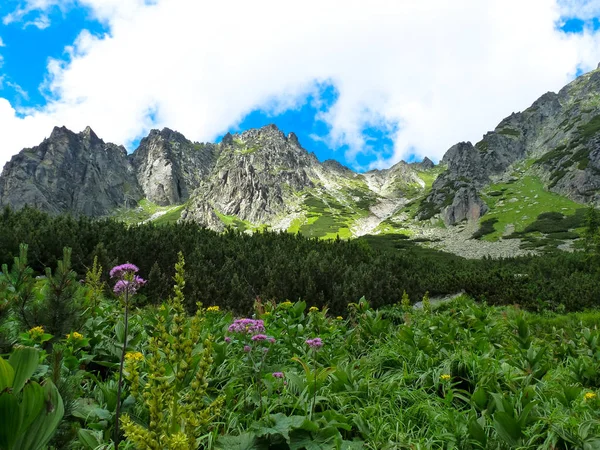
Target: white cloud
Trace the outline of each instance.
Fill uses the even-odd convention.
[[[0,47],[5,47],[5,45],[1,37],[0,38]]]
[[[293,107],[303,101],[319,82],[333,81],[340,98],[323,117],[331,126],[330,143],[350,145],[349,158],[366,148],[362,131],[369,123],[395,127],[395,152],[392,160],[380,160],[375,165],[386,166],[413,152],[439,159],[450,146],[461,140],[475,141],[511,112],[524,109],[545,91],[561,89],[580,67],[589,71],[600,61],[600,34],[564,35],[554,28],[570,2],[554,0],[431,0],[425,3],[407,0],[338,1],[306,0],[302,3],[273,0],[200,2],[193,0],[157,0],[152,6],[141,0],[79,0],[110,26],[110,35],[96,37],[84,31],[70,50],[70,62],[51,60],[46,85],[54,98],[44,109],[17,111],[7,102],[0,102],[0,165],[22,147],[37,144],[57,124],[81,131],[88,123],[103,139],[127,145],[153,127],[169,126],[196,140],[211,140],[241,120],[249,111],[263,106],[272,111]],[[59,0],[35,0],[56,6]],[[310,150],[311,142],[302,142]]]

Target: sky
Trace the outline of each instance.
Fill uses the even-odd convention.
[[[425,155],[437,162],[449,147],[460,141],[476,142],[510,113],[523,110],[547,91],[557,91],[580,74],[596,69],[600,60],[600,0],[306,0],[302,2],[221,0],[214,2],[191,0],[1,0],[0,5],[0,167],[23,148],[38,145],[58,125],[79,132],[89,125],[104,141],[123,144],[130,152],[151,129],[167,127],[182,132],[191,141],[216,142],[225,134],[274,123],[286,133],[296,132],[302,145],[322,160],[333,158],[358,171],[388,167],[401,160],[421,160]]]

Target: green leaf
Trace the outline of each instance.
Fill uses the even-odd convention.
[[[87,449],[92,450],[96,449],[101,443],[98,439],[94,431],[86,429],[78,429],[78,438],[79,442],[83,444]]]
[[[305,421],[305,416],[287,416],[281,413],[270,415],[271,426],[263,426],[256,430],[256,436],[261,437],[267,435],[279,435],[283,437],[289,445],[290,439],[289,433],[294,429],[302,427]]]
[[[13,393],[17,394],[23,387],[27,381],[33,374],[38,367],[39,357],[39,353],[37,349],[30,347],[19,347],[14,350],[9,358],[9,362],[14,370],[14,378],[12,386],[13,390]]]
[[[512,416],[507,413],[502,411],[497,411],[493,417],[494,427],[501,438],[510,445],[515,446],[519,445],[519,441],[522,435],[520,425]]]
[[[472,420],[468,425],[469,432],[470,436],[478,442],[481,446],[481,448],[485,448],[487,440],[487,436],[483,428],[480,423],[476,420]]]
[[[482,410],[486,409],[488,402],[488,398],[485,389],[484,389],[480,387],[475,390],[471,396],[471,400],[474,405],[480,410]]]
[[[125,330],[124,323],[120,320],[115,326],[115,332],[118,342],[122,343],[124,342],[125,334]]]
[[[13,383],[14,377],[14,369],[7,361],[0,357],[0,393],[6,389],[7,387],[11,387]]]
[[[21,423],[21,414],[19,410],[19,402],[15,395],[7,392],[0,395],[0,449],[12,449],[14,443],[18,436],[19,430]]]
[[[46,380],[43,387],[44,401],[44,407],[41,412],[35,419],[25,434],[20,436],[15,446],[20,450],[41,450],[46,445],[53,435],[64,414],[64,405],[61,397],[56,387],[50,380]]]
[[[30,382],[23,387],[20,409],[21,419],[21,425],[20,434],[27,433],[28,428],[40,413],[44,406],[44,390],[41,385],[36,382]]]
[[[267,443],[263,443],[258,440],[255,434],[251,433],[244,433],[238,436],[221,436],[216,443],[215,450],[268,450],[269,446]]]

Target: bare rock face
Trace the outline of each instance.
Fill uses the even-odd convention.
[[[138,182],[147,199],[161,206],[183,203],[188,200],[193,190],[197,188],[214,166],[217,153],[217,146],[213,144],[196,144],[188,140],[180,133],[165,128],[161,131],[153,129],[148,136],[142,140],[132,157],[133,164],[135,168]]]
[[[123,147],[104,142],[88,127],[83,132],[76,134],[64,128],[55,127],[50,137],[44,140],[39,146],[24,150],[12,158],[5,166],[0,177],[0,205],[8,205],[17,209],[28,205],[53,214],[68,212],[78,215],[100,216],[108,213],[118,207],[134,204],[144,196],[138,185],[133,168],[128,161],[126,151]]]
[[[478,194],[476,189],[472,187],[461,187],[455,194],[451,205],[448,206],[443,209],[441,214],[445,223],[450,224],[458,223],[464,220],[471,221],[476,221],[487,212],[488,208],[486,204],[481,199]]]
[[[315,167],[320,164],[315,156],[303,150],[294,134],[287,137],[273,125],[258,129],[250,130],[238,135],[226,135],[219,145],[219,157],[209,177],[197,190],[182,217],[186,220],[194,220],[208,226],[212,220],[212,214],[216,211],[223,215],[232,216],[255,223],[265,223],[286,211],[286,198],[294,191],[313,186],[311,179]]]

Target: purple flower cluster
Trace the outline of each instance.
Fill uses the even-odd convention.
[[[139,268],[133,264],[125,263],[126,264],[119,265],[112,268],[110,272],[110,278],[123,278],[126,274],[131,273],[137,273],[139,270]]]
[[[139,268],[133,264],[127,263],[113,267],[110,272],[110,277],[118,279],[113,289],[114,293],[118,295],[122,295],[126,294],[133,295],[142,286],[146,283],[146,280],[134,274],[138,272]]]
[[[263,320],[258,320],[250,319],[244,318],[246,319],[237,319],[229,326],[228,331],[235,333],[257,335],[265,331],[264,323]]]
[[[268,339],[268,337],[266,335],[262,334],[257,334],[251,337],[252,341],[263,341]]]
[[[134,276],[133,280],[126,280],[120,279],[115,285],[113,290],[115,294],[120,295],[127,293],[130,295],[132,295],[136,293],[138,289],[147,282],[138,276]]]
[[[272,373],[272,375],[274,378],[284,378],[284,373],[282,372],[276,372]]]
[[[316,337],[318,338],[309,339],[304,342],[311,348],[314,349],[318,349],[322,347],[323,345],[321,338]]]

